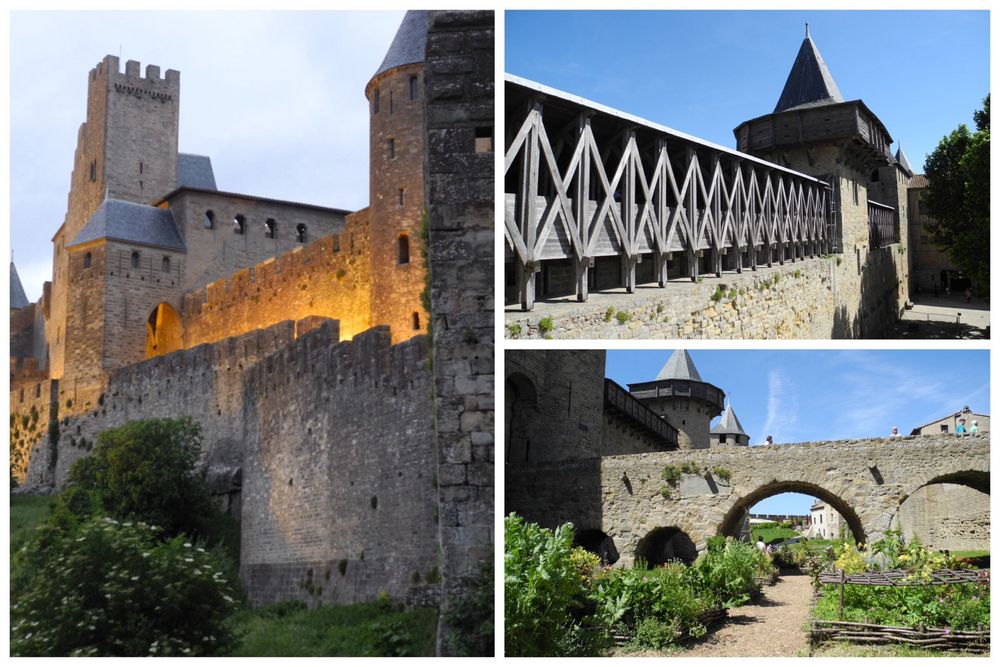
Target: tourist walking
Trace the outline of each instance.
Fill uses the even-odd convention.
[[[902,434],[899,432],[898,427],[894,425],[891,429],[890,437],[901,437]]]
[[[979,432],[978,421],[979,420],[973,420],[969,431],[971,433],[977,433]]]
[[[958,424],[955,431],[956,434],[963,434],[967,433],[966,424],[965,426],[966,418],[962,417],[958,419]]]

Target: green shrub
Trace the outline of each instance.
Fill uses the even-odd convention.
[[[539,332],[544,336],[550,334],[554,329],[554,324],[553,320],[551,316],[547,316],[540,319],[538,325]]]
[[[723,290],[722,286],[717,286],[715,290],[710,297],[711,301],[716,302],[720,301],[725,295],[725,291]]]
[[[514,323],[507,326],[508,331],[511,337],[516,338],[520,337],[522,330],[522,326],[518,323]]]
[[[731,471],[726,468],[722,467],[714,467],[712,470],[713,475],[717,478],[725,482],[729,482],[731,478]]]
[[[770,562],[766,555],[759,551],[755,546],[728,539],[724,548],[702,554],[690,567],[688,571],[693,587],[711,597],[714,602],[726,608],[737,607],[748,601],[757,590],[755,578],[762,575],[764,561]]]
[[[632,319],[632,314],[626,311],[620,311],[615,315],[616,319],[621,326],[626,322]]]
[[[18,590],[12,591],[11,651],[13,655],[40,656],[93,655],[97,656],[212,655],[225,654],[234,640],[223,621],[236,607],[236,593],[217,555],[195,546],[183,536],[164,542],[157,542],[157,530],[143,523],[119,522],[106,518],[93,518],[68,531],[51,525],[40,528],[36,538],[17,554],[13,568],[27,574]]]
[[[200,452],[200,427],[189,418],[136,421],[101,433],[92,454],[77,461],[70,471],[65,493],[59,499],[56,513],[62,518],[82,518],[96,514],[106,514],[116,519],[140,521],[162,528],[166,534],[197,533],[201,520],[211,513],[208,496],[200,479],[195,475],[194,468]]]
[[[445,619],[452,631],[448,639],[452,648],[458,655],[469,656],[494,656],[494,583],[493,558],[489,557],[481,563],[477,576],[470,581],[466,594],[457,598],[453,603]]]
[[[574,613],[580,610],[585,602],[586,590],[582,579],[571,560],[574,532],[572,524],[566,524],[552,531],[524,521],[522,517],[512,514],[505,518],[504,529],[505,653],[509,656],[554,656],[595,654],[600,635],[575,620]]]
[[[671,465],[666,465],[661,472],[661,477],[669,486],[674,487],[679,483],[682,473],[681,468]]]
[[[612,306],[606,310],[604,317],[604,322],[610,322],[615,314],[615,308]]]
[[[658,303],[657,306],[656,311],[658,315],[664,311],[664,306],[662,303]]]

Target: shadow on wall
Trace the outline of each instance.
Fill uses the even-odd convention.
[[[898,253],[897,245],[870,249],[864,263],[860,268],[861,273],[859,311],[851,313],[846,305],[837,306],[834,315],[831,338],[840,339],[881,338],[890,335],[899,319],[900,314],[897,299],[899,284],[894,253]],[[845,252],[842,256],[845,262],[859,262],[858,257]]]

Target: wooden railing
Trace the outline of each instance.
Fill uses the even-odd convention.
[[[900,232],[898,219],[895,208],[868,199],[868,214],[870,241],[871,247],[883,247],[900,242]]]
[[[518,300],[525,311],[533,308],[535,276],[547,261],[569,260],[573,267],[577,300],[588,297],[588,274],[597,258],[610,256],[622,259],[622,283],[629,292],[636,288],[636,266],[645,256],[653,262],[653,280],[663,286],[670,277],[668,261],[684,259],[684,276],[696,281],[707,258],[708,272],[720,276],[724,270],[742,271],[831,252],[829,190],[826,182],[508,74],[506,86],[508,137],[505,158],[505,222],[506,260],[512,262]]]
[[[606,406],[628,417],[636,424],[649,432],[670,448],[678,448],[678,431],[661,417],[634,397],[625,389],[610,379],[605,379],[605,387],[604,396]]]

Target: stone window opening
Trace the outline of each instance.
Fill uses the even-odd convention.
[[[388,155],[389,159],[395,159],[396,156],[395,151],[395,138],[388,138]]]
[[[139,174],[142,175],[144,170],[144,165],[142,161],[140,161],[139,164]]]
[[[215,215],[213,210],[207,210],[204,214],[203,221],[203,225],[204,229],[210,230],[214,229]]]
[[[84,268],[90,268],[92,264],[92,253],[88,252],[84,254],[83,265]]]
[[[36,384],[35,389],[35,397],[39,399],[41,392],[41,384]]]
[[[875,168],[872,173],[870,180],[872,182],[879,182],[879,170]]]
[[[399,205],[402,206],[404,205],[404,192],[405,192],[404,188],[399,188]]]
[[[475,128],[475,153],[484,153],[493,152],[493,126],[481,126]]]
[[[302,243],[306,242],[307,234],[307,226],[303,223],[299,223],[296,227],[296,238],[298,242]]]
[[[940,427],[940,432],[943,433],[947,433],[949,432],[949,428],[947,424],[941,424]]]
[[[394,95],[392,90],[390,90],[389,93],[389,112],[391,115],[394,111]]]
[[[163,256],[161,264],[161,271],[165,273],[170,273],[170,256]]]
[[[373,113],[378,114],[380,110],[380,91],[377,87],[373,93]]]
[[[274,239],[276,238],[276,221],[272,218],[268,218],[265,222],[265,238]]]
[[[138,251],[133,251],[131,254],[131,268],[135,269],[139,268],[140,254]]]
[[[418,78],[415,76],[409,76],[409,100],[416,100],[418,96]]]
[[[96,182],[96,159],[90,163],[89,170],[89,178],[91,182]]]
[[[19,401],[22,402],[24,401],[24,390],[25,389],[21,388],[19,394]]]
[[[420,316],[419,312],[412,312],[412,322],[414,330],[420,330]]]
[[[244,234],[245,224],[246,218],[241,214],[239,214],[234,217],[233,224],[233,233],[240,235]]]
[[[398,237],[397,244],[397,264],[401,265],[410,263],[409,244],[409,239],[407,235],[403,234]]]

